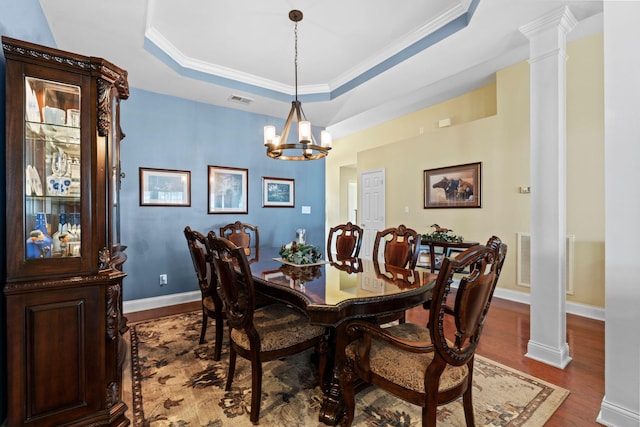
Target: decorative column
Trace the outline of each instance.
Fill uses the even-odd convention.
[[[526,356],[556,367],[563,368],[570,362],[569,347],[566,341],[566,112],[566,34],[574,28],[577,22],[567,6],[551,12],[524,26],[519,29],[530,40],[530,150],[531,198],[531,285],[530,308],[530,338]]]
[[[640,199],[635,191],[631,197],[621,184],[637,181],[640,153],[640,144],[638,140],[640,133],[640,57],[637,53],[637,48],[640,43],[640,28],[637,24],[637,19],[640,14],[640,2],[622,1],[603,2],[604,46],[604,103],[605,229],[605,391],[597,421],[605,426],[628,427],[640,426],[640,333],[637,327],[640,323],[638,271],[639,265],[637,243],[640,238]]]

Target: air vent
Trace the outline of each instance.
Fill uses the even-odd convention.
[[[530,233],[517,232],[517,246],[516,250],[517,264],[517,285],[526,287],[530,287],[531,280],[530,259]],[[566,240],[566,293],[570,295],[574,295],[574,285],[573,281],[574,271],[574,257],[575,235],[567,235]]]
[[[242,104],[247,105],[254,101],[254,99],[244,97],[237,95],[231,95],[228,99],[229,99],[229,101]]]

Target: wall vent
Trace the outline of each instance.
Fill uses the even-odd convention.
[[[518,286],[531,287],[530,281],[531,274],[530,259],[530,233],[518,232],[517,235],[517,249],[516,247],[517,267],[516,278]],[[574,257],[575,235],[567,235],[566,240],[566,275],[566,294],[574,295]]]
[[[229,101],[242,104],[247,105],[254,101],[254,99],[249,98],[240,96],[238,95],[231,95],[228,99]]]

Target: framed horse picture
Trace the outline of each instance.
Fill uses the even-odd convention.
[[[437,208],[481,208],[481,162],[424,170],[424,209]]]

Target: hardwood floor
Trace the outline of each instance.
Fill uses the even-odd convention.
[[[529,335],[529,306],[522,304],[494,298],[486,322],[477,353],[490,359],[570,390],[570,394],[545,426],[549,427],[572,426],[599,426],[596,420],[604,393],[604,322],[573,315],[567,315],[567,339],[572,360],[564,370],[552,367],[525,357]],[[158,309],[126,314],[130,323],[183,312],[200,309],[200,301]],[[407,321],[426,325],[428,311],[418,307],[407,311]]]

